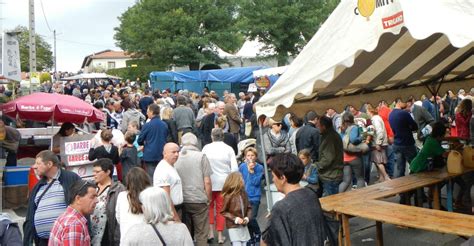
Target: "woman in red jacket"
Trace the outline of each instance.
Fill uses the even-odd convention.
[[[457,131],[458,137],[465,139],[470,140],[470,128],[469,130],[470,121],[472,114],[471,109],[472,111],[472,103],[471,99],[463,99],[456,109],[455,120]]]

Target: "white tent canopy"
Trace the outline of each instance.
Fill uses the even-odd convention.
[[[253,77],[257,77],[256,78],[265,76],[280,75],[284,73],[287,70],[288,66],[282,66],[278,67],[275,67],[258,70],[253,71]]]
[[[62,80],[69,80],[86,79],[121,79],[120,77],[112,76],[113,75],[108,75],[104,73],[85,73],[76,75],[70,77],[62,78]]]
[[[470,0],[402,0],[386,1],[364,0],[343,0],[320,29],[265,96],[261,98],[256,107],[258,115],[281,117],[283,113],[293,109],[299,103],[313,103],[338,96],[355,95],[396,89],[439,81],[455,81],[473,78],[474,70],[474,27],[474,2]]]

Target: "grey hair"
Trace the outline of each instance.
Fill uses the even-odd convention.
[[[223,106],[224,105],[225,107],[225,103],[223,101],[219,101],[216,103],[216,107]]]
[[[171,201],[168,195],[165,190],[159,187],[148,187],[139,194],[139,199],[142,204],[143,213],[144,217],[146,223],[153,224],[157,224],[158,222],[165,223],[169,221],[173,220],[173,215],[171,207]]]
[[[222,141],[224,140],[224,134],[223,129],[219,128],[213,128],[211,134],[211,138],[213,142]]]
[[[216,104],[214,103],[209,103],[208,105],[207,103],[207,108],[213,110],[216,108]]]

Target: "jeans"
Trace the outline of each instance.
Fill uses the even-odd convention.
[[[144,161],[144,164],[146,171],[148,174],[153,185],[153,178],[156,167],[158,163],[159,162],[152,162]]]
[[[259,201],[250,201],[251,206],[252,210],[251,216],[250,220],[248,224],[248,227],[251,238],[254,238],[256,235],[260,235],[261,233],[260,228],[257,221],[257,217],[260,203]]]
[[[410,163],[415,157],[417,153],[417,151],[415,145],[407,146],[405,146],[393,145],[393,150],[395,154],[396,160],[396,164],[394,168],[394,178],[405,176],[406,168],[406,162]]]
[[[371,151],[368,151],[368,152],[362,155],[363,173],[365,182],[366,182],[368,185],[370,181],[371,167],[372,164],[371,159]]]
[[[391,145],[388,145],[386,150],[387,156],[387,163],[385,167],[386,169],[387,174],[392,178],[394,175],[394,168],[396,161],[394,150],[393,151],[394,145],[390,144]]]
[[[339,184],[342,182],[340,181],[321,181],[323,186],[323,197],[331,195],[337,194],[339,190]]]

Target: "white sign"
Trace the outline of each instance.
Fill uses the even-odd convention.
[[[2,56],[2,68],[0,72],[5,78],[16,81],[21,81],[21,68],[20,61],[19,42],[16,37],[16,34],[10,33],[5,33],[3,34],[1,58]]]
[[[88,153],[91,145],[90,142],[90,140],[83,140],[85,141],[66,142],[65,145],[65,154],[68,155],[79,154],[84,153]]]
[[[88,153],[91,145],[90,142],[94,135],[90,134],[83,135],[74,135],[70,137],[60,137],[60,149],[61,161],[69,168],[76,167],[78,168],[72,169],[79,172],[84,170],[88,171],[86,175],[93,175],[89,172],[91,167],[83,169],[85,168],[80,169],[79,167],[90,165],[92,163],[89,159]]]

